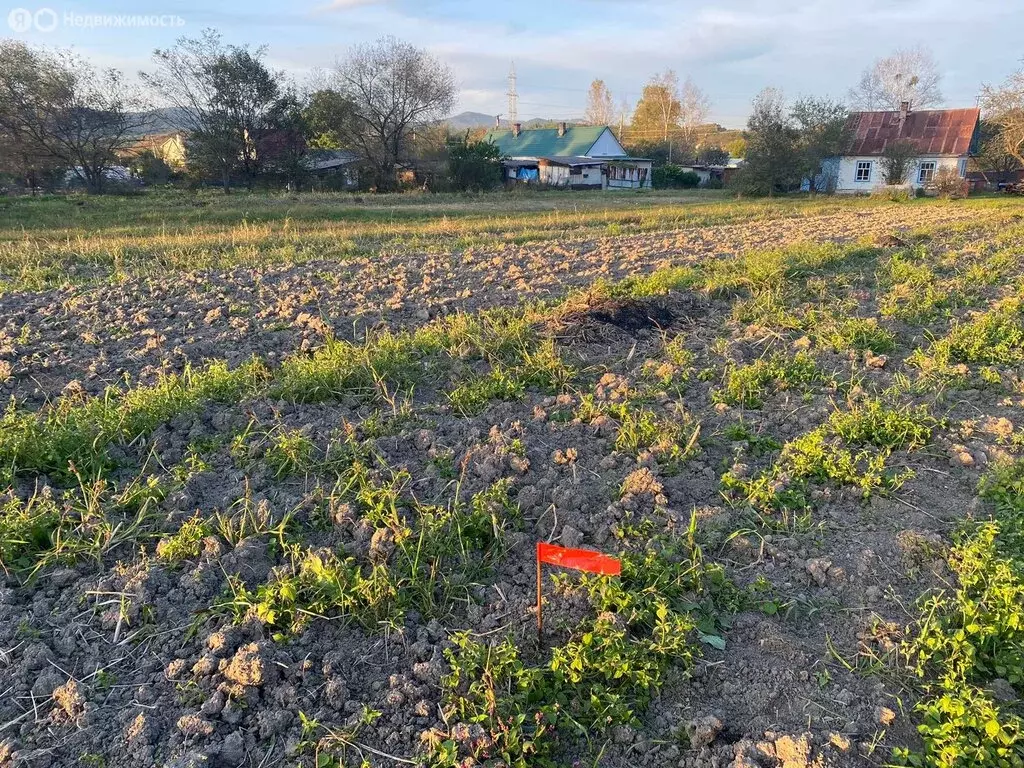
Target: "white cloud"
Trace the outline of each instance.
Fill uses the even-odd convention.
[[[330,0],[332,1],[315,9],[318,12],[323,12],[342,11],[364,6],[377,5],[384,3],[387,0]]]

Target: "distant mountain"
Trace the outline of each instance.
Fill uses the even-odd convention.
[[[138,129],[133,133],[138,136],[170,133],[180,130],[184,130],[187,124],[184,110],[176,107],[167,107],[152,110],[142,113],[137,113],[140,118]]]
[[[469,111],[466,111],[449,117],[440,122],[447,123],[452,129],[461,130],[479,128],[490,128],[494,126],[495,116],[477,112]]]

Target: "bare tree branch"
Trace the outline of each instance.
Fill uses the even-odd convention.
[[[939,106],[942,102],[942,95],[939,86],[941,79],[934,57],[928,49],[920,48],[898,50],[890,56],[879,59],[870,67],[863,72],[858,85],[850,90],[850,100],[854,109],[869,110],[898,110],[902,102],[909,102],[913,108],[925,109]]]

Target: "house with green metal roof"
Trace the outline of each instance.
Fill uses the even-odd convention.
[[[608,126],[568,126],[563,123],[556,128],[542,128],[521,130],[516,125],[510,130],[491,130],[483,139],[495,144],[504,157],[514,158],[563,156],[592,157],[624,157],[628,155]]]
[[[557,128],[522,129],[518,122],[509,130],[492,130],[485,135],[483,140],[493,143],[501,154],[506,172],[506,180],[508,184],[532,183],[581,189],[649,188],[651,184],[651,160],[643,158],[631,158],[608,126],[570,126],[561,122]]]

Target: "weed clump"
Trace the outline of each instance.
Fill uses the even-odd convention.
[[[824,378],[811,355],[801,351],[791,358],[776,354],[742,366],[730,365],[726,370],[721,387],[712,393],[713,402],[758,409],[763,406],[765,397],[772,393],[809,384]]]
[[[749,479],[727,472],[722,478],[722,488],[731,498],[768,515],[807,514],[815,505],[814,485],[850,486],[860,489],[864,496],[896,489],[913,475],[910,469],[894,470],[888,461],[895,451],[920,449],[930,438],[935,422],[923,408],[890,409],[875,399],[847,410],[834,412],[823,425],[785,444],[778,459],[772,466]]]
[[[351,618],[369,630],[383,622],[399,622],[407,609],[414,608],[426,616],[443,616],[450,608],[453,588],[487,574],[501,553],[504,533],[518,522],[518,507],[509,499],[507,482],[501,481],[473,496],[468,503],[456,497],[447,506],[423,505],[406,493],[408,473],[393,473],[382,482],[366,464],[358,463],[339,482],[340,494],[356,505],[360,517],[375,528],[369,552],[361,559],[335,551],[305,547],[293,542],[284,544],[290,562],[278,571],[272,581],[251,590],[235,578],[231,580],[232,599],[218,607],[240,622],[251,616],[275,630],[280,637],[301,632],[313,618]]]
[[[552,649],[549,659],[532,664],[524,659],[511,637],[494,644],[477,641],[465,632],[454,636],[454,647],[446,651],[452,671],[442,679],[446,721],[455,723],[449,734],[435,734],[431,750],[431,765],[448,768],[463,764],[465,757],[481,760],[499,758],[511,768],[558,765],[555,754],[567,737],[605,732],[615,725],[637,723],[637,715],[663,683],[666,670],[674,664],[685,668],[691,664],[695,652],[689,639],[696,627],[688,612],[688,588],[699,587],[699,574],[686,564],[671,564],[650,554],[623,558],[623,572],[620,581],[602,577],[587,578],[583,581],[596,613],[573,630],[565,643]],[[483,736],[470,741],[457,738],[471,724],[482,726]]]
[[[592,422],[601,417],[611,418],[615,423],[616,432],[614,445],[617,450],[637,455],[649,452],[668,474],[677,473],[685,462],[699,453],[700,423],[685,412],[671,416],[657,413],[649,408],[631,401],[617,402],[598,402],[592,395],[585,395],[577,409],[577,415],[582,421]]]
[[[880,354],[892,352],[896,346],[895,334],[880,325],[877,318],[859,318],[850,317],[832,319],[819,323],[813,323],[813,336],[819,344],[836,351],[844,351],[848,350],[867,351]]]
[[[0,507],[0,570],[20,570],[31,566],[37,556],[50,550],[62,524],[61,510],[50,496],[34,496],[26,502],[13,498]]]

